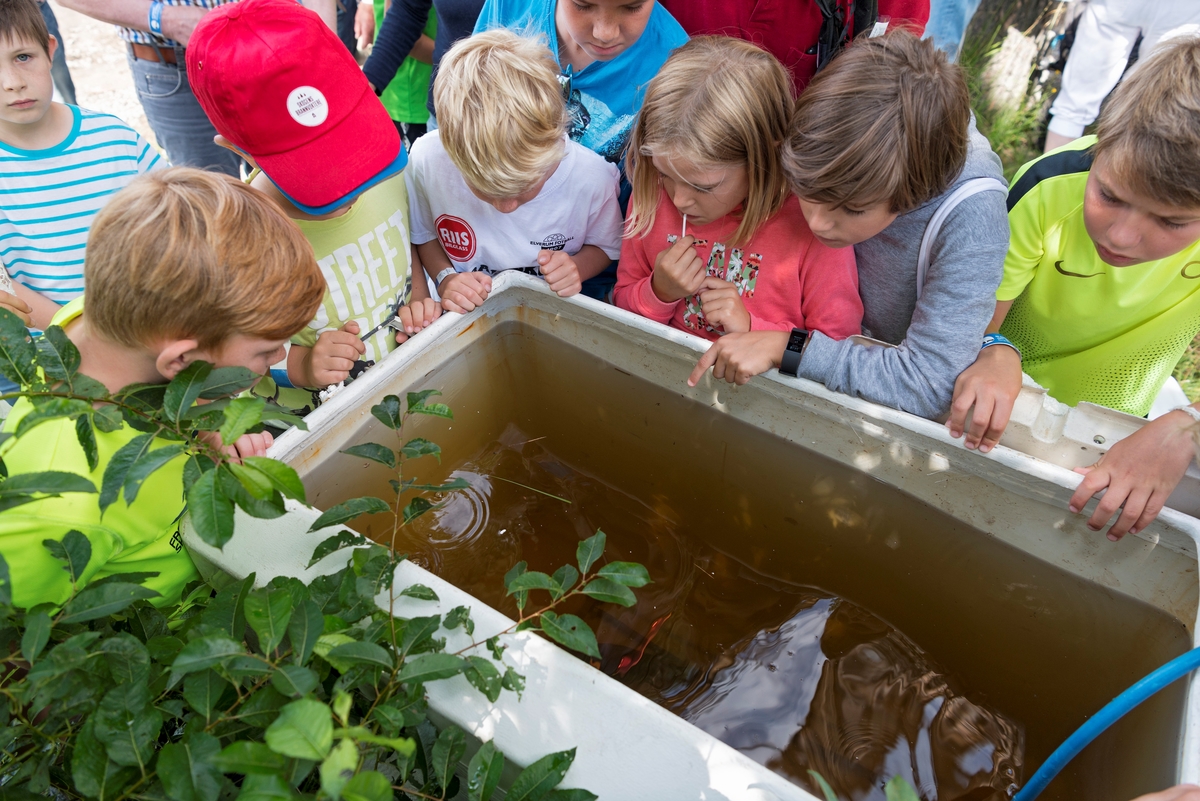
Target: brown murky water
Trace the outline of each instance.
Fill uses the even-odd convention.
[[[818,770],[845,799],[883,799],[881,785],[894,774],[906,777],[926,799],[1001,799],[1093,711],[1142,674],[1188,648],[1187,629],[1165,614],[1075,577],[982,534],[861,473],[650,384],[539,333],[512,326],[489,344],[421,382],[445,390],[457,420],[419,419],[407,434],[426,436],[443,446],[443,465],[428,458],[410,464],[423,481],[462,475],[472,486],[405,533],[397,548],[482,600],[513,615],[500,578],[518,560],[546,573],[574,559],[575,544],[601,527],[608,535],[607,559],[642,561],[654,580],[631,610],[580,600],[569,610],[589,620],[601,645],[600,669],[768,767],[815,791],[807,769]],[[1180,686],[1143,705],[1082,754],[1042,798],[1124,799],[1173,783],[1183,694]],[[385,474],[340,456],[307,478],[311,499],[320,506],[385,488]],[[364,520],[359,529],[381,538],[383,520]],[[362,438],[383,440],[383,431],[364,431]],[[570,505],[512,482],[568,499]]]

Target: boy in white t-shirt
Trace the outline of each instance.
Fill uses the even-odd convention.
[[[409,191],[412,240],[448,311],[468,312],[483,302],[491,289],[491,275],[509,268],[543,276],[556,293],[563,297],[579,293],[582,281],[601,272],[619,255],[623,225],[618,202],[618,172],[615,166],[566,137],[567,114],[554,58],[543,43],[500,29],[463,39],[443,56],[434,89],[439,128],[415,142],[405,176]]]

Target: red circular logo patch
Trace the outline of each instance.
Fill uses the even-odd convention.
[[[448,256],[453,260],[463,262],[469,261],[474,255],[476,251],[476,238],[473,230],[467,222],[460,218],[448,215],[443,215],[437,218],[435,225],[440,240]]]

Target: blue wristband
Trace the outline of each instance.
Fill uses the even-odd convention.
[[[152,0],[149,10],[148,19],[148,26],[151,33],[160,36],[162,35],[162,18],[164,3],[160,0]]]
[[[1018,347],[1008,339],[999,333],[987,333],[983,338],[981,349],[982,350],[995,345],[1003,345],[1012,348],[1017,354],[1020,359],[1021,353]]]

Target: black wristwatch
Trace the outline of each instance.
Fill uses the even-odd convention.
[[[782,357],[779,372],[796,378],[803,350],[810,332],[797,328],[793,328],[788,342]]]

